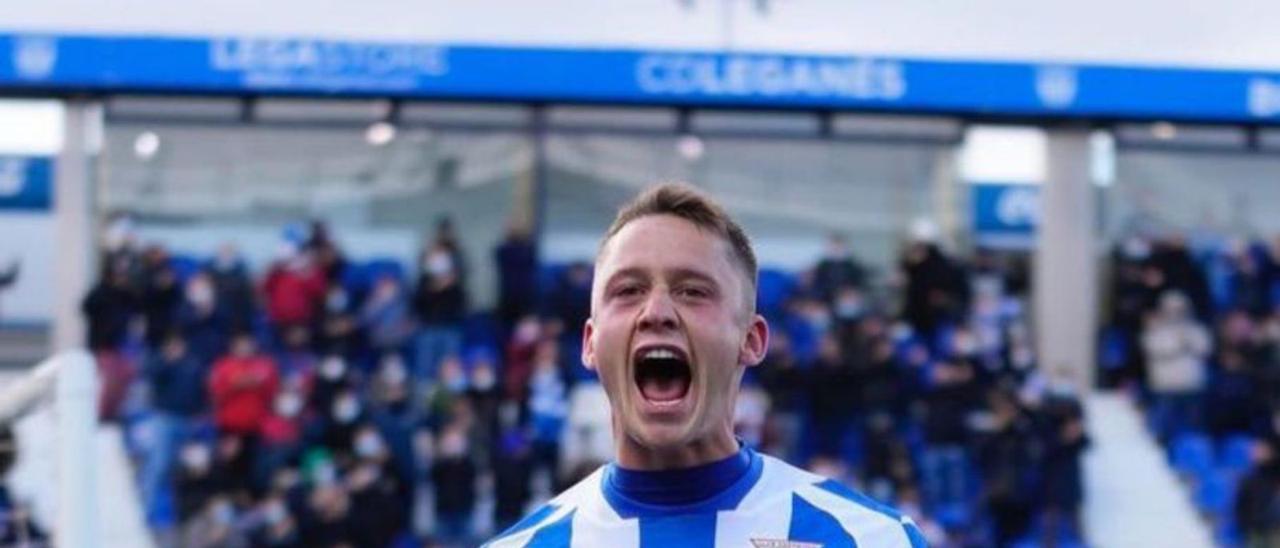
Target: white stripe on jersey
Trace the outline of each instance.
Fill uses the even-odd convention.
[[[903,522],[827,491],[815,485],[805,485],[796,489],[796,494],[836,519],[842,528],[852,536],[857,546],[864,546],[880,548],[911,548],[911,542],[905,530]]]
[[[822,481],[821,477],[788,465],[772,457],[761,454],[764,468],[760,479],[735,510],[722,511],[717,514],[716,533],[716,548],[752,547],[752,539],[788,539],[792,510],[790,498],[798,486]],[[778,497],[786,497],[786,501],[778,501]]]

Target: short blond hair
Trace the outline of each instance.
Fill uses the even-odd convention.
[[[722,238],[729,244],[730,256],[747,280],[746,288],[748,310],[755,311],[755,297],[758,281],[758,265],[749,237],[737,222],[733,220],[723,208],[704,193],[685,183],[662,183],[649,188],[621,208],[601,241],[598,256],[602,256],[609,241],[629,223],[643,217],[658,215],[670,215],[687,221]]]

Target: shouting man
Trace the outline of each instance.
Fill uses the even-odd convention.
[[[749,239],[740,226],[707,197],[684,185],[661,185],[644,193],[621,210],[599,246],[591,299],[591,313],[584,330],[582,362],[598,374],[610,401],[616,451],[615,460],[547,503],[488,544],[493,547],[855,547],[924,547],[923,536],[912,521],[832,480],[817,476],[745,447],[733,434],[734,405],[745,369],[760,363],[766,354],[770,327],[755,310],[757,264]]]

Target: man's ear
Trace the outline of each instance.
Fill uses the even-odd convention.
[[[594,329],[592,319],[588,318],[585,323],[583,333],[581,359],[584,366],[590,370],[595,371],[597,367],[594,343]]]
[[[767,353],[769,338],[769,327],[767,322],[760,314],[754,314],[749,327],[740,349],[739,358],[739,363],[748,367],[757,365],[762,362]]]

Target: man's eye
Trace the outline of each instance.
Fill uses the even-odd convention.
[[[685,287],[678,290],[678,294],[685,297],[698,298],[705,298],[709,296],[711,292],[699,287]]]
[[[614,294],[616,296],[622,297],[633,296],[639,294],[641,290],[639,286],[635,285],[624,285],[626,286],[621,286],[615,289]]]

